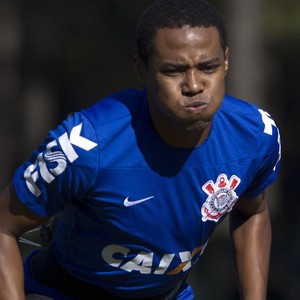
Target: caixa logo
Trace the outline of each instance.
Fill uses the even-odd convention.
[[[113,244],[105,246],[102,252],[102,258],[108,265],[115,268],[119,268],[128,272],[138,272],[142,274],[171,275],[176,275],[182,272],[185,272],[189,270],[203,252],[206,246],[207,242],[203,246],[199,246],[191,251],[184,251],[177,253],[170,253],[164,254],[158,261],[156,256],[159,255],[152,252],[140,251],[135,254],[132,253],[130,248],[120,245]]]
[[[67,159],[71,162],[75,161],[79,157],[74,149],[74,145],[78,147],[87,151],[92,149],[98,145],[90,140],[80,135],[82,128],[82,123],[72,128],[69,137],[67,131],[59,137],[58,141],[54,140],[47,144],[45,151],[38,154],[36,161],[32,164],[28,166],[24,173],[24,177],[28,188],[36,197],[40,196],[41,191],[36,184],[37,180],[41,177],[45,182],[50,183],[54,180],[56,176],[60,175],[66,169],[67,165]],[[58,145],[58,142],[61,147],[62,151],[53,151],[52,149]]]

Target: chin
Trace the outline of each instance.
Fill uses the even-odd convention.
[[[201,121],[194,122],[190,124],[186,127],[186,130],[190,132],[193,131],[197,132],[198,130],[201,133],[211,126],[211,121],[205,121],[201,120]]]

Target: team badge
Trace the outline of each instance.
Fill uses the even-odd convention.
[[[217,222],[224,214],[230,212],[238,198],[238,197],[234,191],[239,184],[241,180],[237,176],[233,175],[228,181],[227,174],[220,174],[215,183],[211,179],[202,186],[203,191],[208,195],[208,197],[203,205],[201,210],[202,216],[202,221],[206,222],[208,220]]]

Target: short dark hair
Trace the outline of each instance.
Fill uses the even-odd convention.
[[[216,27],[219,33],[221,46],[225,52],[227,45],[227,36],[224,22],[220,13],[217,8],[205,0],[156,0],[149,6],[146,9],[142,15],[138,24],[136,34],[136,43],[137,53],[147,66],[149,56],[153,54],[153,41],[158,29],[167,28],[180,28],[186,25],[193,27]]]

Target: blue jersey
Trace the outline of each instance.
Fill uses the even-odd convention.
[[[123,297],[147,297],[168,291],[170,287],[186,277],[201,254],[211,234],[233,207],[239,197],[251,200],[273,182],[277,176],[280,158],[280,138],[278,129],[268,113],[255,106],[226,95],[222,104],[214,117],[211,131],[206,141],[196,148],[175,148],[167,145],[152,127],[147,108],[146,91],[126,90],[105,98],[92,106],[73,115],[50,133],[45,141],[27,162],[15,171],[14,183],[17,193],[22,202],[33,211],[42,216],[51,216],[63,209],[64,217],[58,226],[53,245],[59,263],[76,277],[102,287],[113,294]]]

